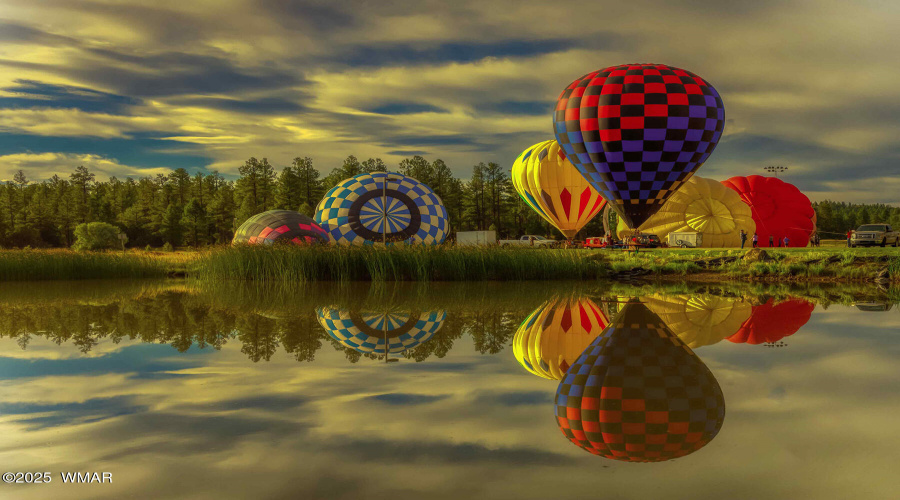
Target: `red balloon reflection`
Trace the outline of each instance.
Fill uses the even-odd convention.
[[[775,303],[774,299],[770,299],[765,304],[753,306],[751,315],[736,333],[726,339],[732,342],[754,344],[773,343],[793,334],[808,322],[814,309],[814,304],[802,299],[791,299],[786,301]]]

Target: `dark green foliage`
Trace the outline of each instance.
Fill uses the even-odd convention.
[[[851,229],[855,229],[864,224],[883,223],[891,224],[895,229],[900,227],[900,208],[882,204],[857,204],[827,201],[812,203],[817,215],[817,226],[823,239],[838,239],[845,238],[846,232]]]
[[[103,250],[120,248],[122,244],[119,238],[120,230],[114,225],[103,222],[91,222],[89,223],[81,223],[74,229],[75,242],[73,246],[74,250]]]

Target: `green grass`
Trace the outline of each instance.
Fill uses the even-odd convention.
[[[213,250],[201,256],[190,269],[189,276],[203,280],[243,280],[303,282],[321,281],[473,281],[597,279],[607,275],[608,266],[584,253],[567,251],[509,248],[449,247],[352,247],[340,246],[296,247],[284,246],[262,247],[239,246]]]
[[[0,281],[49,280],[70,280],[112,278],[142,278],[165,277],[172,269],[172,263],[146,254],[125,254],[118,252],[80,252],[61,250],[0,250]]]

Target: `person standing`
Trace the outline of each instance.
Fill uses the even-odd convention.
[[[769,241],[769,248],[774,247],[774,236],[770,234]]]
[[[789,245],[789,241],[790,241],[788,236],[785,236],[782,241],[783,245],[783,247],[787,248]]]
[[[758,233],[756,232],[755,231],[752,237],[752,247],[754,248],[758,248]]]
[[[848,229],[846,236],[847,238],[847,247],[850,247],[851,245],[851,240],[853,231],[852,229]]]
[[[743,249],[745,245],[745,243],[747,239],[747,233],[742,229],[741,228],[740,233],[741,249]]]

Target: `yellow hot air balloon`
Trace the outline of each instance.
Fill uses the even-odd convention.
[[[714,344],[736,333],[751,316],[752,305],[739,299],[714,296],[660,295],[651,295],[641,299],[653,313],[657,314],[668,327],[684,342],[692,348]]]
[[[513,351],[516,358],[529,372],[547,379],[561,380],[569,366],[578,358],[593,339],[599,335],[609,322],[606,316],[594,302],[587,298],[568,297],[553,299],[545,303],[530,314],[516,332],[513,342]]]
[[[514,162],[511,173],[512,182],[516,190],[527,204],[560,231],[569,240],[604,207],[606,201],[567,159],[563,150],[555,140],[548,140],[537,144],[525,150]]]
[[[750,208],[737,193],[715,180],[699,177],[695,175],[683,184],[669,199],[662,208],[639,227],[640,233],[657,234],[663,242],[670,232],[696,232],[703,233],[701,247],[740,247],[740,229],[746,231],[748,243],[756,229]],[[629,228],[620,220],[616,231],[621,239],[633,235],[633,230]]]

